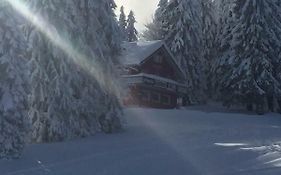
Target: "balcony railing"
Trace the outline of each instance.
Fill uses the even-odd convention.
[[[137,84],[142,84],[153,87],[161,88],[170,91],[182,94],[186,94],[188,93],[188,89],[187,85],[183,84],[173,80],[161,77],[155,75],[140,73],[142,74],[132,75],[126,75],[122,76],[122,79],[125,84],[129,86]]]

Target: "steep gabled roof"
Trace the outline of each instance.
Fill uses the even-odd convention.
[[[120,62],[124,65],[137,65],[144,61],[144,60],[150,56],[160,48],[163,46],[164,42],[159,40],[155,41],[151,41],[137,42],[123,42],[122,47],[122,54],[120,58]]]
[[[181,77],[185,77],[183,72],[177,63],[173,55],[170,51],[168,47],[166,45],[164,41],[160,40],[155,40],[157,41],[149,41],[129,42],[123,42],[122,47],[122,53],[120,56],[119,60],[122,65],[127,66],[140,65],[145,62],[148,58],[161,48],[164,47],[167,52],[170,56],[170,61],[176,68]]]

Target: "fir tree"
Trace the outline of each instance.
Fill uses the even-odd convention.
[[[214,91],[214,86],[213,82],[214,80],[213,76],[211,72],[213,63],[214,63],[215,59],[217,56],[217,47],[216,43],[217,29],[217,24],[215,8],[214,3],[212,0],[202,0],[201,2],[202,10],[202,14],[201,12],[202,18],[202,32],[203,38],[202,36],[203,56],[204,62],[205,72],[207,79],[207,88],[206,90],[209,97],[213,97]]]
[[[138,39],[138,33],[135,27],[136,20],[135,19],[134,12],[131,10],[128,16],[127,21],[127,41],[131,42],[139,40]]]
[[[274,3],[274,1],[268,0],[236,0],[235,3],[234,13],[236,20],[235,26],[232,33],[233,38],[231,44],[231,50],[226,52],[231,54],[223,54],[221,65],[223,71],[223,75],[220,84],[221,89],[224,102],[229,105],[237,103],[244,104],[255,104],[263,108],[267,105],[265,105],[266,100],[271,103],[272,97],[279,96],[280,92],[280,84],[274,75],[275,70],[274,66],[277,62],[279,58],[276,48],[280,48],[280,42],[278,34],[280,33],[280,21],[277,14],[278,12],[277,7]]]
[[[201,15],[200,2],[196,0],[171,0],[168,6],[166,11],[168,12],[167,17],[168,24],[165,30],[170,32],[166,35],[167,43],[177,59],[178,63],[181,67],[185,74],[187,83],[190,87],[190,94],[194,94],[190,97],[192,102],[200,102],[204,101],[205,97],[203,91],[205,88],[205,82],[202,59],[202,34],[201,30],[202,26],[202,20]]]
[[[116,62],[116,54],[119,50],[121,41],[120,32],[113,11],[116,6],[115,5],[114,1],[107,1],[93,0],[88,3],[83,3],[84,5],[79,5],[79,1],[77,7],[82,11],[88,12],[88,17],[84,17],[80,22],[84,23],[90,28],[89,32],[83,32],[87,28],[81,28],[81,32],[85,34],[85,38],[87,46],[80,49],[84,53],[90,53],[86,58],[90,58],[87,70],[82,72],[85,84],[79,89],[85,89],[81,95],[84,107],[80,108],[83,113],[83,116],[88,118],[86,123],[93,123],[103,114],[108,115],[112,109],[108,110],[104,103],[110,101],[114,101],[111,106],[113,107],[119,106],[119,102],[114,100],[116,98],[118,86],[117,77],[114,69],[114,65]],[[120,116],[117,114],[121,111],[116,111],[116,115],[108,117],[117,121]],[[95,77],[99,79],[98,81],[93,80],[93,76],[91,75],[97,75]],[[93,21],[89,20],[89,17],[94,20]],[[85,48],[90,49],[90,51],[85,50]],[[79,24],[79,21],[75,22]],[[96,106],[94,108],[90,106]]]
[[[224,75],[224,71],[230,70],[231,66],[232,65],[227,65],[227,64],[226,60],[222,59],[228,57],[230,53],[231,48],[231,44],[230,44],[233,37],[233,35],[232,31],[235,25],[235,21],[233,13],[234,6],[234,2],[231,0],[218,0],[214,2],[216,4],[217,18],[217,26],[216,39],[214,44],[217,49],[217,59],[214,60],[212,65],[211,68],[212,79],[214,91],[214,94],[220,98],[221,93],[220,95],[219,89],[220,81]],[[220,66],[223,65],[225,66]]]
[[[219,3],[218,4],[217,10],[218,16],[218,28],[217,37],[218,41],[217,42],[220,49],[221,54],[222,53],[230,48],[230,42],[229,42],[232,38],[232,30],[235,25],[235,21],[233,13],[234,6],[235,4],[233,0],[219,0],[215,2]]]
[[[20,21],[21,19],[16,15],[16,11],[6,2],[1,1],[0,4],[0,70],[0,119],[0,158],[18,158],[21,154],[27,140],[27,136],[29,129],[27,113],[28,108],[27,103],[27,90],[28,86],[27,73],[27,65],[26,52],[25,52],[27,45],[23,34],[19,27]]]
[[[142,36],[147,40],[163,40],[165,37],[167,31],[165,31],[165,27],[164,27],[167,22],[166,19],[166,9],[168,5],[168,0],[160,0],[158,4],[158,8],[157,8],[153,17],[152,22],[149,23],[144,26],[147,28],[143,33]]]
[[[145,23],[145,27],[146,29],[141,33],[141,37],[148,41],[160,40],[163,39],[163,38],[159,31],[160,29],[159,23],[157,23],[155,22],[155,18],[153,17],[152,21],[146,24]]]
[[[104,41],[109,45],[110,49],[109,51],[111,59],[112,62],[113,60],[113,64],[117,62],[117,59],[111,56],[118,54],[119,53],[121,48],[120,44],[121,42],[120,33],[121,33],[119,28],[118,26],[118,22],[116,17],[115,12],[114,12],[117,6],[114,0],[105,1],[106,5],[104,9],[104,10],[107,15],[106,16],[107,18],[101,21],[106,21],[105,25],[104,26],[106,37],[107,40]]]
[[[276,48],[278,53],[279,53],[277,62],[275,64],[275,76],[278,81],[281,82],[281,48]],[[276,3],[278,9],[276,10],[280,13],[277,13],[278,17],[278,19],[280,19],[281,21],[281,1],[277,0],[275,0],[275,4]],[[277,103],[278,107],[277,108],[279,109],[277,109],[280,114],[281,112],[281,94],[275,98],[277,98]],[[281,36],[281,33],[278,35]]]
[[[156,10],[155,15],[154,13],[155,19],[155,20],[159,22],[159,23],[163,23],[165,19],[165,15],[164,14],[166,9],[168,5],[168,0],[160,0],[158,4],[158,8]]]
[[[124,12],[124,6],[121,6],[120,11],[119,21],[119,25],[122,35],[123,40],[125,37],[126,39],[126,31],[127,25],[126,16]]]
[[[68,85],[71,73],[70,67],[67,62],[69,58],[60,47],[36,26],[35,27],[31,26],[31,31],[29,37],[29,41],[31,46],[30,51],[32,56],[30,61],[31,67],[31,76],[30,117],[33,127],[32,138],[35,142],[58,141],[71,137],[70,130],[73,129],[69,124],[72,120],[68,119],[74,114],[71,114],[69,109],[72,109],[72,101],[71,90]],[[32,9],[36,16],[42,17],[48,26],[42,26],[53,31],[51,32],[58,40],[62,40],[63,32],[64,36],[68,37],[67,28],[71,28],[70,11],[69,5],[70,1],[67,2],[63,1],[57,2],[46,0],[38,1],[30,0],[29,2]],[[65,9],[63,13],[58,12],[60,7],[64,7]]]
[[[109,113],[108,109],[99,101],[111,101],[113,97],[106,95],[116,87],[111,80],[113,73],[113,55],[118,52],[120,46],[119,29],[113,11],[115,7],[114,1],[91,0],[73,1],[75,0],[63,1],[38,1],[30,0],[31,5],[35,14],[42,17],[51,30],[52,35],[56,36],[55,42],[41,30],[35,27],[32,31],[29,37],[32,47],[32,87],[30,116],[33,124],[33,139],[38,142],[47,141],[58,141],[76,137],[83,137],[93,134],[99,130],[99,125],[98,120],[100,116]],[[62,12],[58,9],[63,7],[65,10]],[[116,103],[114,105],[118,106],[120,104]],[[115,118],[120,117],[116,114]]]

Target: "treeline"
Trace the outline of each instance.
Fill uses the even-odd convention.
[[[120,10],[120,14],[118,22],[119,27],[121,31],[122,40],[124,41],[133,42],[138,40],[138,32],[135,27],[135,23],[138,21],[136,21],[134,12],[132,10],[130,11],[128,16],[126,18],[126,15],[124,11],[124,6],[121,6]]]
[[[267,111],[280,111],[281,105],[281,56],[280,52],[281,36],[281,3],[277,0],[169,0],[160,0],[152,22],[146,25],[147,29],[142,35],[146,40],[164,39],[175,55],[179,64],[186,75],[186,81],[190,88],[190,103],[203,103],[210,99],[222,102],[225,106],[229,107],[235,105],[243,105],[249,110],[255,110],[259,113],[263,113]]]
[[[83,137],[91,135],[101,130],[101,124],[107,124],[107,132],[120,127],[121,108],[117,98],[117,85],[114,65],[117,61],[116,56],[120,49],[120,32],[114,12],[116,6],[113,0],[62,0],[58,1],[44,0],[16,0],[10,1],[0,0],[0,119],[0,158],[14,158],[19,157],[26,143],[31,142],[41,142],[60,141],[77,137]]]

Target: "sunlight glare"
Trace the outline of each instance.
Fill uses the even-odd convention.
[[[72,59],[73,62],[78,65],[83,69],[90,73],[97,81],[102,88],[109,90],[112,94],[115,91],[108,86],[106,81],[108,78],[111,80],[113,79],[110,77],[106,77],[101,73],[103,72],[101,68],[102,66],[97,63],[98,62],[93,63],[93,59],[88,59],[85,55],[81,53],[71,45],[71,42],[69,42],[65,39],[60,36],[58,32],[54,26],[46,22],[45,21],[41,16],[35,15],[22,0],[6,0],[15,10],[30,22],[56,46],[59,48]]]
[[[244,146],[248,146],[248,144],[242,143],[215,143],[216,146],[229,147],[235,147]]]

